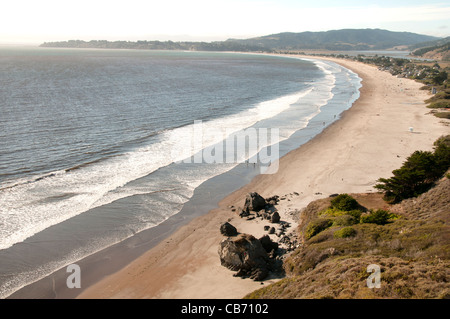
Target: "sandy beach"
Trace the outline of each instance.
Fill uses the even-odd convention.
[[[424,100],[430,95],[427,91],[419,90],[422,84],[406,79],[398,78],[367,64],[339,59],[329,59],[354,71],[362,78],[361,96],[348,111],[344,112],[341,119],[328,127],[320,134],[305,144],[280,159],[278,171],[273,174],[259,175],[247,185],[223,199],[219,204],[219,208],[205,213],[180,229],[124,268],[83,291],[78,298],[223,298],[240,298],[254,290],[278,280],[272,277],[262,283],[233,276],[234,272],[220,265],[218,253],[219,244],[225,237],[219,233],[219,226],[228,220],[241,233],[249,233],[257,237],[265,235],[264,226],[269,222],[258,219],[248,221],[238,216],[230,207],[243,207],[246,195],[250,192],[257,192],[265,197],[277,195],[286,197],[277,207],[283,221],[291,223],[290,231],[295,231],[296,223],[291,216],[291,211],[300,210],[313,200],[325,197],[335,193],[356,193],[375,192],[373,186],[379,177],[389,177],[393,169],[399,168],[404,160],[415,150],[431,150],[436,139],[449,132],[448,121],[434,117],[425,106]]]

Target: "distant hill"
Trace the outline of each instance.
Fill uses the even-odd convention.
[[[408,49],[412,51],[416,50],[416,49],[428,47],[439,46],[447,43],[450,42],[450,37],[445,37],[447,38],[439,38],[431,41],[421,42],[411,45],[408,46]]]
[[[308,32],[294,33],[288,32],[247,39],[229,39],[225,41],[207,42],[139,41],[135,42],[125,41],[114,41],[96,40],[88,41],[74,40],[58,42],[48,42],[41,45],[41,47],[100,48],[119,49],[145,49],[150,50],[154,49],[165,50],[232,51],[266,51],[270,52],[280,50],[295,50],[314,49],[337,50],[380,50],[392,48],[398,46],[408,46],[420,43],[434,41],[440,39],[435,37],[407,32],[395,32],[377,29],[345,29],[343,30],[335,30],[323,32]]]
[[[445,61],[450,61],[450,37],[447,38],[415,45],[414,47],[417,48],[411,54],[415,56],[420,56],[426,58]]]
[[[434,41],[439,38],[407,32],[395,32],[377,29],[344,29],[342,30],[334,30],[323,32],[282,33],[242,40],[233,39],[227,40],[232,42],[264,48],[290,50],[313,49],[338,50],[382,50],[405,45],[407,46],[428,41]]]

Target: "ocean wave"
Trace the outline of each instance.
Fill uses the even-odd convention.
[[[137,214],[129,225],[122,225],[126,229],[118,235],[94,239],[95,244],[75,249],[76,254],[68,252],[58,261],[48,263],[32,276],[26,271],[7,282],[7,291],[12,292],[26,284],[37,280],[70,261],[74,261],[126,238],[138,232],[155,226],[178,212],[181,208],[193,195],[196,188],[206,180],[233,169],[239,163],[231,163],[219,165],[192,166],[184,167],[174,164],[222,141],[232,134],[250,127],[278,127],[280,134],[280,142],[287,139],[300,130],[307,127],[323,108],[334,103],[346,103],[345,107],[340,106],[339,110],[350,106],[358,96],[359,82],[356,74],[333,63],[312,60],[323,73],[323,77],[310,82],[306,88],[301,91],[257,104],[252,108],[234,115],[203,122],[205,134],[198,140],[194,133],[195,123],[160,132],[152,144],[102,160],[79,165],[70,169],[62,170],[31,179],[28,183],[21,183],[0,189],[0,199],[3,204],[0,208],[0,231],[2,235],[0,242],[0,249],[6,249],[52,226],[84,213],[137,195],[143,201],[142,205],[150,211],[158,211],[158,217],[147,214]],[[4,283],[0,283],[0,291],[5,289]],[[258,151],[270,144],[258,146]],[[341,92],[346,92],[346,96],[340,97]]]
[[[4,186],[0,191],[0,199],[3,204],[0,208],[0,227],[2,235],[0,242],[0,249],[5,249],[53,225],[83,213],[93,208],[110,203],[121,198],[133,195],[135,191],[126,191],[123,187],[130,182],[150,174],[160,168],[191,155],[220,141],[224,138],[214,133],[214,129],[220,128],[224,129],[229,128],[229,132],[236,132],[252,125],[259,121],[272,117],[284,111],[311,90],[307,90],[272,100],[263,102],[250,109],[231,116],[204,122],[206,135],[202,136],[202,142],[193,141],[193,124],[166,131],[157,136],[159,141],[126,153],[81,164],[65,170],[54,172],[9,185]],[[175,149],[186,149],[186,145],[200,145],[196,148],[187,148],[188,152],[182,151],[183,158],[173,157]],[[203,180],[192,182],[195,186]],[[63,195],[71,192],[70,198]],[[46,197],[54,199],[46,201]],[[54,198],[60,198],[59,202]]]
[[[224,118],[203,122],[204,130],[200,141],[195,141],[194,124],[187,125],[163,132],[159,136],[159,142],[126,153],[81,164],[71,168],[39,176],[22,182],[4,186],[0,191],[0,198],[3,204],[0,208],[0,227],[3,235],[0,241],[0,249],[5,249],[53,225],[83,213],[93,208],[108,204],[119,199],[137,194],[142,194],[158,190],[150,189],[140,190],[125,188],[127,184],[174,162],[182,160],[227,138],[225,133],[232,134],[249,127],[261,121],[272,118],[284,112],[289,115],[291,121],[276,124],[280,131],[280,141],[289,138],[294,132],[307,126],[310,120],[315,117],[333,96],[332,90],[335,86],[336,80],[334,74],[338,71],[337,67],[320,61],[312,60],[326,75],[320,82],[311,83],[311,87],[296,93],[260,103],[248,110]],[[211,176],[206,176],[190,182],[192,189]],[[229,165],[215,169],[215,174],[220,174],[236,166]],[[303,114],[295,119],[290,115]],[[258,151],[267,146],[261,144]]]

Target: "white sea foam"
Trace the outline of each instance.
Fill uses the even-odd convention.
[[[320,108],[333,98],[332,90],[336,81],[334,74],[341,71],[338,67],[324,62],[312,60],[326,74],[322,81],[303,91],[260,103],[253,108],[231,116],[204,122],[205,129],[200,141],[196,141],[193,132],[193,124],[167,131],[161,134],[159,142],[143,147],[131,152],[73,170],[55,172],[46,178],[0,190],[0,228],[2,235],[0,242],[0,249],[5,249],[49,227],[94,208],[129,196],[154,192],[161,190],[152,186],[141,188],[123,187],[131,181],[141,178],[174,161],[181,160],[219,142],[227,137],[222,134],[217,134],[218,129],[229,134],[251,126],[258,122],[275,116],[290,109],[293,114],[298,110],[311,108],[308,114],[297,118],[291,118],[289,122],[280,124],[280,140],[287,139],[294,132],[307,126],[310,120],[320,112]],[[207,174],[200,174],[186,181],[184,187],[190,190],[186,200],[191,196],[195,188],[207,179],[232,169],[238,163],[234,165],[224,165],[216,167]],[[260,145],[259,150],[268,145]]]
[[[192,124],[162,133],[158,142],[136,150],[73,170],[56,172],[45,178],[0,190],[0,228],[2,235],[0,242],[0,249],[5,249],[49,227],[94,208],[131,195],[148,193],[159,189],[128,189],[124,187],[127,183],[147,175],[162,167],[169,165],[174,159],[172,155],[174,149],[183,149],[192,142]],[[204,122],[206,128],[205,132],[214,132],[213,128],[232,128],[237,131],[253,125],[257,122],[274,116],[284,111],[310,91],[308,90],[261,103],[246,111],[220,119]],[[205,134],[202,138],[199,148],[189,149],[191,155],[205,147],[212,145],[220,141],[223,137],[213,134]],[[191,191],[203,181],[203,177],[189,181]],[[232,166],[218,168],[219,173],[232,168]]]
[[[307,126],[308,122],[320,112],[320,108],[328,102],[333,96],[332,90],[336,80],[334,74],[339,71],[335,66],[319,61],[313,61],[326,74],[322,81],[303,91],[260,103],[253,108],[224,118],[203,122],[205,135],[200,136],[201,141],[196,141],[193,132],[194,124],[167,131],[161,134],[159,142],[143,147],[131,152],[73,170],[55,172],[47,177],[33,182],[20,184],[0,191],[0,227],[2,234],[0,249],[5,249],[49,227],[94,208],[133,195],[161,191],[157,188],[145,187],[140,189],[123,187],[129,182],[150,174],[160,168],[190,156],[227,138],[224,134],[217,134],[218,129],[229,134],[249,127],[260,121],[273,117],[292,108],[291,112],[311,107],[309,114],[290,121],[280,128],[280,141],[288,138],[294,132]],[[207,179],[232,169],[238,163],[234,165],[224,165],[216,167],[207,174],[199,174],[185,182],[191,196],[195,188]],[[260,145],[259,150],[268,145]]]

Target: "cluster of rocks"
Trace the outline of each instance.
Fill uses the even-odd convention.
[[[250,220],[257,218],[261,218],[261,220],[267,220],[274,224],[278,224],[277,228],[266,224],[263,229],[269,233],[258,239],[252,235],[246,234],[239,234],[236,228],[228,222],[221,225],[220,231],[223,235],[229,237],[221,242],[219,249],[219,254],[222,265],[232,270],[237,271],[236,276],[253,279],[257,281],[263,280],[268,276],[269,272],[278,272],[282,271],[282,260],[284,254],[293,250],[298,246],[298,241],[294,233],[287,235],[287,230],[290,226],[290,224],[281,220],[280,215],[275,207],[279,203],[280,197],[276,195],[265,199],[259,193],[254,192],[247,195],[243,209],[238,209],[237,211],[240,217]],[[269,235],[273,234],[279,239],[274,242]],[[232,206],[232,211],[236,211],[236,208]]]
[[[246,196],[244,207],[239,214],[240,217],[247,217],[248,220],[259,218],[270,221],[270,223],[279,224],[278,229],[273,226],[265,225],[263,229],[269,233],[267,234],[274,234],[281,239],[278,241],[283,244],[287,252],[294,250],[298,245],[298,241],[295,234],[286,235],[287,230],[290,226],[289,223],[282,221],[279,213],[275,206],[279,203],[280,200],[287,200],[286,196],[281,197],[277,195],[272,196],[265,199],[255,191]],[[297,192],[294,192],[292,195],[300,196]]]
[[[275,227],[267,226],[269,225],[264,226],[264,230],[268,232],[268,234],[275,234],[279,239],[278,238],[278,243],[283,245],[283,250],[284,248],[285,252],[290,252],[294,250],[298,247],[299,241],[298,242],[298,237],[295,232],[287,233],[287,229],[290,227],[289,223],[284,222],[280,222],[280,226],[276,229]]]
[[[257,193],[253,192],[247,195],[245,202],[244,207],[239,214],[240,217],[248,217],[252,215],[257,217],[261,217],[265,219],[271,220],[272,223],[278,223],[280,220],[280,216],[275,207],[279,200],[279,196],[276,195],[266,199]],[[252,219],[251,217],[247,219]]]
[[[229,237],[221,242],[219,249],[219,256],[222,265],[232,270],[237,272],[234,276],[246,278],[250,278],[256,281],[262,281],[268,276],[269,272],[275,272],[281,270],[282,262],[276,258],[276,251],[278,248],[278,244],[272,241],[269,236],[266,235],[259,239],[256,239],[253,235],[245,234],[240,234],[233,238]]]

